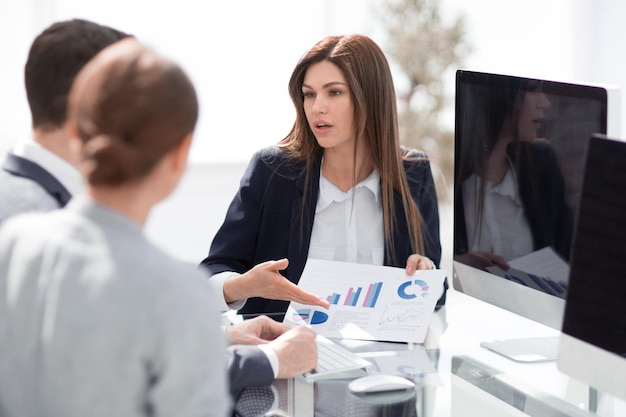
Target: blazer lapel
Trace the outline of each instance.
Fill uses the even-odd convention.
[[[397,192],[394,192],[395,218],[395,227],[392,233],[392,240],[395,251],[395,258],[385,243],[384,265],[388,266],[405,267],[407,258],[413,253],[412,245],[407,232],[408,228],[405,211],[402,202],[401,198]]]
[[[304,269],[307,260],[315,212],[319,190],[319,185],[321,161],[321,151],[317,157],[312,167],[310,183],[307,188],[305,182],[306,174],[300,175],[296,180],[296,195],[293,200],[291,207],[290,229],[288,254],[289,264],[287,275],[293,283],[297,283]],[[306,207],[303,207],[305,201],[303,196],[307,194]]]
[[[9,153],[6,157],[2,167],[6,171],[18,176],[30,179],[34,181],[44,188],[52,197],[56,199],[60,207],[64,207],[70,199],[71,195],[67,189],[52,175],[42,167],[35,163],[19,156]]]

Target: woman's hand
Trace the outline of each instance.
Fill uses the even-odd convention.
[[[413,254],[408,257],[406,265],[406,275],[413,275],[416,270],[430,270],[436,268],[434,262],[427,257],[422,255],[417,254]]]
[[[224,283],[224,295],[227,302],[231,302],[252,297],[259,297],[276,300],[293,301],[303,304],[319,306],[328,309],[330,305],[328,301],[321,299],[317,296],[303,290],[280,274],[279,271],[284,270],[288,265],[288,259],[283,259],[276,261],[268,261],[257,265],[247,272],[240,275],[234,275],[226,279]]]
[[[509,270],[509,263],[501,256],[485,251],[475,251],[459,255],[456,255],[454,259],[457,261],[476,268],[484,270],[492,266],[497,266],[504,270]]]

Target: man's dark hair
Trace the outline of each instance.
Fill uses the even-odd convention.
[[[25,67],[25,85],[32,118],[32,127],[52,130],[61,127],[66,119],[66,109],[68,96],[73,80],[86,63],[103,49],[119,40],[131,36],[118,30],[92,22],[80,19],[71,20],[54,23],[37,36],[31,47]]]

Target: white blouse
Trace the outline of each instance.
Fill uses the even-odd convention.
[[[368,177],[346,192],[343,192],[322,175],[320,175],[319,192],[311,238],[308,258],[350,262],[367,264],[384,265],[384,231],[382,205],[380,201],[380,174],[374,170]]]
[[[480,178],[474,175],[463,181],[463,195],[468,243],[470,251],[487,251],[501,256],[509,261],[533,251],[533,241],[530,227],[526,219],[522,202],[520,197],[515,173],[513,168],[510,164],[503,180],[493,187],[488,181],[485,186],[482,221],[477,225],[477,196]]]

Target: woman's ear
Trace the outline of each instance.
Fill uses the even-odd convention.
[[[64,126],[65,133],[67,140],[68,147],[70,154],[71,161],[68,161],[76,167],[79,168],[83,159],[82,154],[82,142],[79,137],[76,124],[71,122],[66,122]]]
[[[172,151],[172,167],[175,172],[182,174],[186,167],[189,153],[192,141],[193,133],[189,132],[184,138]]]

